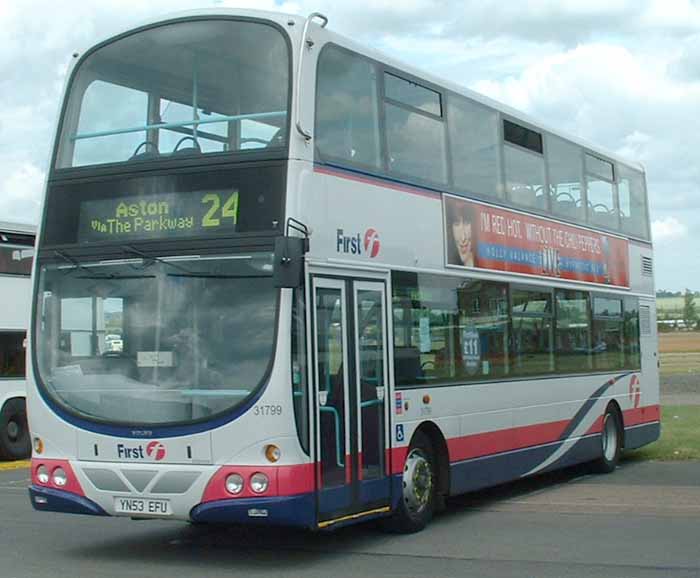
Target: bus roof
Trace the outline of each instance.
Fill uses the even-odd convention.
[[[31,224],[5,221],[0,221],[0,233],[8,233],[23,234],[36,235],[36,226]]]
[[[353,51],[385,64],[442,88],[469,98],[477,102],[546,132],[577,144],[591,152],[644,172],[644,167],[641,163],[624,158],[613,152],[577,136],[560,130],[525,113],[454,82],[441,78],[398,59],[395,59],[380,51],[357,42],[326,27],[325,32],[329,36],[328,41],[345,47]],[[152,17],[93,44],[91,48],[110,41],[129,31],[174,20],[210,16],[240,16],[289,24],[293,22],[296,29],[301,31],[306,19],[300,15],[258,10],[225,8],[188,10],[168,13],[158,17]],[[312,23],[314,27],[318,28],[318,24]],[[77,58],[71,64],[77,64]],[[330,18],[329,25],[333,25]]]

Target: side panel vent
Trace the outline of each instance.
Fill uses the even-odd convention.
[[[653,276],[653,268],[652,257],[642,256],[641,259],[641,267],[642,275],[647,276]]]
[[[641,305],[639,309],[640,331],[641,336],[651,336],[651,318],[650,307],[648,306]]]

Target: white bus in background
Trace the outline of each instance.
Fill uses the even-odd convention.
[[[325,19],[236,10],[207,10],[155,21],[103,42],[73,60],[52,157],[37,248],[28,396],[33,443],[31,501],[36,510],[215,523],[283,524],[322,530],[379,517],[401,532],[422,529],[449,496],[589,460],[604,473],[614,470],[622,452],[655,441],[660,429],[652,254],[643,167],[538,123],[516,111],[358,45],[326,28]]]
[[[25,373],[26,341],[26,333],[29,322],[31,303],[31,282],[30,277],[34,251],[35,227],[30,225],[5,222],[0,221],[0,459],[17,459],[29,457],[30,451],[30,438],[28,429],[25,403],[26,389]]]

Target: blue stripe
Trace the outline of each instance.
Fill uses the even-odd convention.
[[[655,422],[625,429],[624,438],[624,443],[625,449],[635,449],[653,442],[659,439],[660,435],[660,422]]]
[[[191,435],[211,430],[224,425],[240,417],[255,405],[269,385],[269,380],[249,399],[229,412],[221,415],[216,418],[198,423],[170,426],[119,426],[89,421],[66,411],[63,407],[59,405],[45,393],[43,387],[36,387],[44,401],[61,419],[78,428],[88,431],[108,436],[137,439],[168,438]]]
[[[192,521],[206,523],[245,524],[255,524],[289,526],[294,526],[308,528],[315,528],[316,524],[315,514],[314,493],[307,493],[294,496],[265,498],[229,499],[209,502],[195,506],[190,513]],[[258,514],[251,516],[251,510]]]
[[[32,485],[29,489],[29,494],[31,503],[34,508],[39,511],[48,511],[75,514],[106,516],[108,515],[99,505],[84,497],[68,492]]]
[[[450,486],[450,495],[455,495],[485,488],[512,481],[521,478],[547,459],[564,444],[563,440],[547,446],[542,446],[479,458],[457,463],[451,465]],[[595,459],[600,455],[600,443],[599,434],[594,434],[580,439],[560,458],[539,472],[541,473],[581,463]]]
[[[443,190],[426,186],[418,186],[402,180],[384,175],[380,175],[354,168],[350,168],[330,163],[315,162],[315,166],[319,167],[326,170],[334,172],[339,177],[356,175],[365,178],[376,181],[379,187],[384,183],[389,183],[400,186],[407,189],[412,189],[419,192],[434,194],[437,198],[441,197]]]

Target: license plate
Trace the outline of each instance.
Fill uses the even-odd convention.
[[[135,516],[143,515],[166,516],[173,515],[169,500],[157,499],[121,497],[115,497],[115,512],[119,514],[125,514]]]

